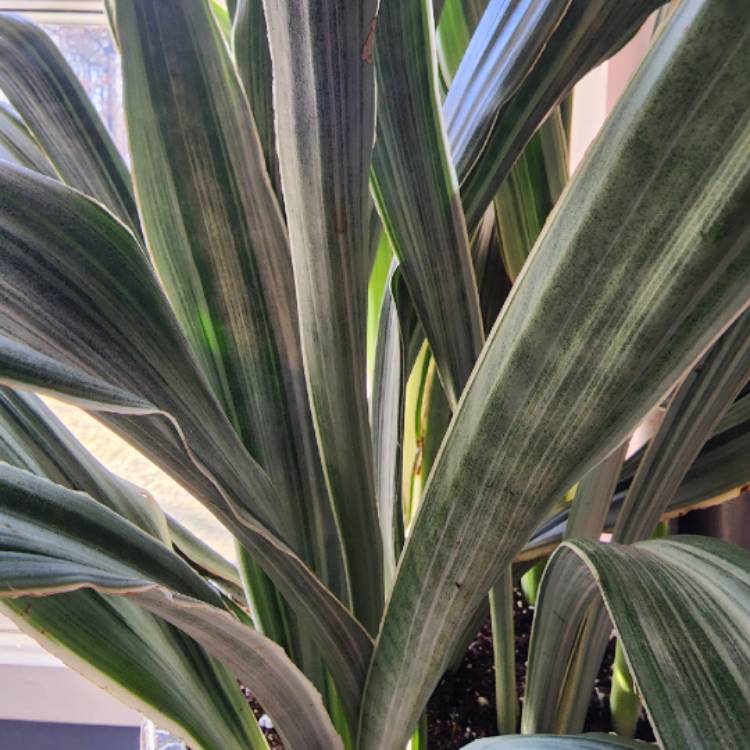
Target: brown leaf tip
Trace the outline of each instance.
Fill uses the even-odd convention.
[[[373,55],[375,39],[375,32],[377,24],[377,18],[376,16],[371,19],[368,32],[363,45],[361,55],[361,59],[368,64],[373,64]]]

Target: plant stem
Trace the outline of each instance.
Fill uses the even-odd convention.
[[[625,659],[621,644],[618,638],[615,648],[615,656],[613,665],[612,686],[609,700],[613,727],[617,734],[625,738],[633,738],[635,733],[641,710],[641,701],[635,690],[633,679]]]
[[[494,656],[496,709],[498,730],[499,734],[513,734],[517,732],[518,709],[515,656],[515,640],[513,610],[513,589],[512,572],[509,567],[489,593]]]

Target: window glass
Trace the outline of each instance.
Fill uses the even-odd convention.
[[[127,156],[127,139],[122,104],[122,85],[120,60],[118,51],[106,26],[44,25],[45,29],[62,53],[79,79],[121,152]]]

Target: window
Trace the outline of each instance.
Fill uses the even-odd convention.
[[[127,159],[127,138],[122,106],[121,69],[119,55],[108,29],[104,12],[103,0],[0,0],[0,11],[18,12],[42,26],[58,47],[74,71],[101,117],[120,151]]]
[[[94,25],[44,24],[44,28],[56,44],[79,79],[122,154],[127,154],[127,139],[122,107],[122,91],[120,58],[116,47],[106,26],[101,24]]]

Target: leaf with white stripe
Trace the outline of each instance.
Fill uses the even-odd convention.
[[[19,628],[69,667],[122,702],[196,748],[225,748],[229,750],[268,750],[263,734],[238,688],[235,675],[179,630],[141,608],[124,596],[112,597],[94,591],[80,590],[41,599],[31,596],[9,600],[0,598],[0,608]],[[210,683],[211,696],[205,695]]]
[[[446,97],[443,109],[449,139],[457,170],[461,174],[467,172],[480,152],[500,108],[518,89],[541,54],[572,0],[491,0],[472,36]]]
[[[156,412],[155,407],[147,401],[124,389],[46,355],[42,354],[23,344],[0,334],[0,384],[32,389],[37,392],[54,394],[65,396],[67,400],[82,407],[91,407],[123,413],[143,414]]]
[[[276,142],[274,119],[271,60],[263,4],[262,0],[238,0],[232,34],[232,47],[237,70],[248,98],[264,154],[267,170],[278,199],[282,200],[281,182]]]
[[[438,21],[436,18],[436,39],[438,59],[442,78],[446,86],[450,84],[464,54],[474,30],[478,24],[488,4],[488,0],[446,0]]]
[[[455,639],[497,577],[512,560],[555,501],[590,468],[616,448],[750,302],[750,222],[746,208],[750,195],[750,5],[740,13],[734,0],[691,0],[682,3],[650,52],[547,224],[493,329],[444,440],[404,553],[380,632],[364,698],[360,740],[363,750],[398,747],[406,740],[449,659]]]
[[[231,42],[232,26],[232,20],[227,8],[223,0],[208,0],[211,12],[223,36],[227,42]]]
[[[382,552],[374,487],[366,389],[366,329],[368,280],[371,263],[371,207],[368,184],[375,120],[375,93],[372,60],[378,0],[264,0],[273,70],[277,144],[294,271],[306,376],[325,475],[339,521],[351,587],[354,613],[370,633],[377,632],[384,600]]]
[[[338,548],[336,528],[320,466],[305,385],[291,265],[284,223],[267,177],[262,153],[248,105],[229,55],[204,3],[158,2],[115,2],[122,51],[126,109],[137,195],[149,249],[183,328],[229,418],[250,453],[269,475],[277,491],[278,511],[287,540],[345,602],[347,585]]]
[[[746,627],[750,613],[750,553],[718,540],[698,537],[676,537],[627,546],[579,540],[566,542],[551,558],[542,582],[530,646],[532,652],[542,644],[549,650],[569,656],[578,629],[568,627],[571,618],[601,595],[616,629],[659,744],[664,750],[682,750],[693,747],[717,750],[742,746],[750,731],[750,714],[746,711],[750,698],[750,688],[746,676],[750,671],[750,638]],[[556,611],[555,638],[545,638],[537,625],[550,602]],[[565,606],[560,606],[559,590],[548,600],[548,584],[564,580]]]
[[[376,141],[373,153],[373,194],[387,234],[400,263],[400,268],[435,358],[449,403],[455,406],[482,346],[483,334],[478,296],[456,176],[450,156],[440,113],[432,15],[428,3],[385,0],[380,5],[374,61],[377,75],[378,109]]]
[[[402,467],[401,432],[403,428],[405,387],[408,375],[406,361],[407,335],[416,318],[410,304],[399,305],[397,298],[407,293],[397,265],[392,264],[382,301],[375,357],[374,388],[372,399],[372,432],[376,487],[379,506],[379,515],[384,548],[384,561],[387,587],[391,586],[404,540],[404,526],[402,508]]]
[[[144,607],[182,630],[245,682],[272,716],[281,736],[290,748],[319,748],[323,750],[342,746],[317,692],[279,647],[222,609],[219,595],[171,550],[84,494],[73,492],[17,469],[0,465],[0,597],[47,596],[90,588],[102,594],[125,594],[130,602]],[[238,701],[243,698],[237,688]]]
[[[22,466],[57,483],[86,493],[164,543],[171,544],[169,532],[164,514],[151,496],[143,490],[113,474],[98,462],[67,429],[41,399],[31,394],[18,393],[8,388],[0,388],[0,426],[7,446],[13,448],[16,455],[21,454],[27,459]],[[3,452],[0,447],[0,460],[13,463]]]
[[[633,0],[617,3],[606,0],[493,0],[481,20],[446,98],[444,109],[451,148],[457,168],[466,218],[470,231],[477,223],[524,147],[552,108],[559,103],[582,76],[620,48],[635,32],[651,12],[666,0]],[[543,42],[538,36],[540,29],[523,23],[531,13],[545,10],[544,6],[555,6],[556,24]],[[499,63],[502,73],[484,92],[477,84]]]
[[[501,245],[501,251],[506,271],[512,281],[517,277],[550,212],[568,180],[568,148],[560,110],[555,108],[526,146],[500,186],[493,202]],[[450,0],[441,23],[441,40],[449,39],[451,50],[449,58],[443,61],[443,75],[452,78],[488,4],[486,0]],[[508,43],[493,51],[501,59],[506,56],[505,64],[510,65],[517,51],[507,39]],[[510,24],[519,11],[518,7],[506,6],[505,24]],[[544,13],[542,7],[526,7],[533,19]],[[487,320],[489,311],[480,291],[480,299],[483,316]],[[482,234],[488,217],[485,213],[480,223],[478,233]],[[482,275],[475,259],[478,287]],[[493,322],[497,314],[489,316]]]
[[[129,231],[95,202],[57,182],[5,164],[0,171],[0,332],[67,366],[127,391],[156,406],[154,416],[101,415],[102,420],[151,456],[209,508],[256,557],[317,642],[349,710],[356,713],[372,646],[367,634],[339,600],[327,589],[284,539],[277,493],[265,472],[244,449],[198,369],[151,268]]]

